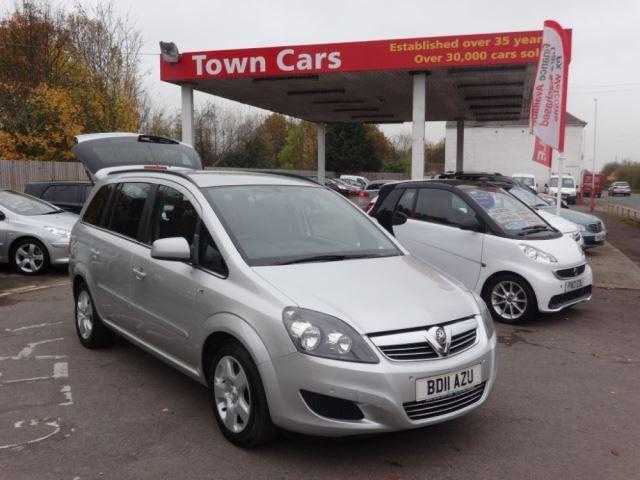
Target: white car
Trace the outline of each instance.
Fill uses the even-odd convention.
[[[340,180],[344,181],[354,186],[364,189],[368,185],[369,181],[366,177],[355,175],[340,175]]]
[[[525,173],[516,173],[512,175],[512,179],[517,182],[527,186],[538,192],[538,185],[535,177],[533,174]]]
[[[388,231],[392,232],[411,254],[438,268],[482,296],[495,320],[507,323],[515,323],[534,318],[537,312],[554,312],[591,298],[592,272],[578,243],[555,228],[533,210],[504,190],[484,182],[451,180],[404,182],[383,186],[371,213]]]

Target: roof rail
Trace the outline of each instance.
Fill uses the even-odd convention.
[[[281,176],[293,178],[310,182],[315,184],[320,185],[318,182],[308,177],[301,175],[287,172],[283,172],[263,170],[257,170],[256,173],[268,174]]]
[[[153,165],[149,165],[145,167],[135,167],[127,169],[108,171],[107,176],[125,173],[160,173],[178,176],[189,181],[191,184],[197,185],[195,181],[184,171],[178,170],[172,170],[161,168],[148,168],[150,167],[154,167]]]

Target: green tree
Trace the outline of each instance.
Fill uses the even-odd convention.
[[[378,156],[374,146],[373,135],[366,125],[355,123],[336,123],[327,125],[326,140],[326,159],[327,169],[339,173],[370,171],[379,171],[382,166],[382,159]]]

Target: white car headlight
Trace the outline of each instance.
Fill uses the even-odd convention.
[[[297,349],[304,354],[320,357],[348,361],[366,363],[378,363],[379,359],[367,344],[362,336],[346,323],[332,316],[308,309],[293,307],[286,307],[283,311],[283,321],[286,329]]]
[[[46,226],[42,228],[47,231],[53,235],[56,236],[63,238],[70,238],[70,233],[72,233],[68,230],[66,230],[56,227],[50,226]]]
[[[478,295],[474,292],[472,292],[480,311],[480,316],[484,325],[487,336],[490,339],[494,335],[495,329],[493,319],[483,299]]]
[[[524,244],[519,244],[520,248],[525,255],[532,260],[541,263],[557,263],[558,260],[555,256],[533,246]]]
[[[581,243],[582,239],[582,236],[580,232],[578,231],[571,233],[571,235],[574,241],[578,242],[576,243]]]

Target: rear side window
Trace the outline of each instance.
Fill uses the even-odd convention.
[[[408,216],[408,217],[412,217],[414,203],[416,195],[416,189],[406,189],[396,207],[396,211],[404,214]]]
[[[198,214],[189,200],[181,193],[173,188],[162,185],[157,188],[154,207],[151,218],[150,237],[151,242],[158,239],[173,237],[184,237],[192,246],[198,218]]]
[[[151,189],[150,184],[144,183],[121,183],[118,187],[114,194],[113,200],[111,203],[111,220],[109,225],[109,229],[115,232],[136,240],[140,240],[140,226],[145,205]]]
[[[101,187],[96,194],[95,194],[85,212],[82,220],[87,223],[98,226],[103,226],[104,222],[100,220],[104,218],[103,212],[104,212],[111,194],[115,187],[115,184],[108,184]]]
[[[43,199],[53,202],[72,203],[77,203],[77,187],[73,185],[52,185],[46,189],[42,196]]]

